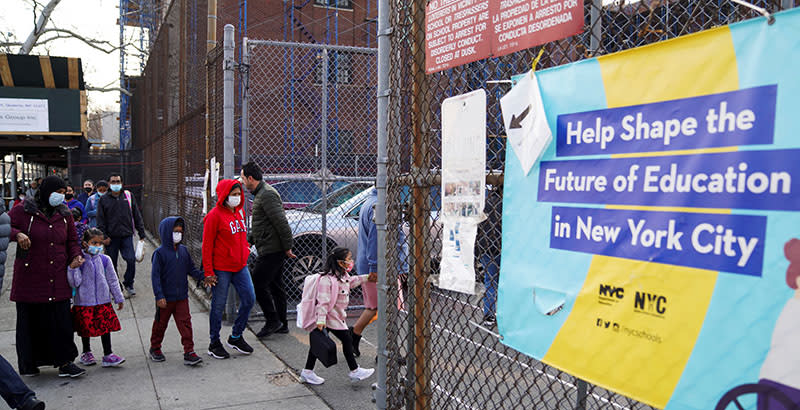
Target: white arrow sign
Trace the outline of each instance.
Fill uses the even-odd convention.
[[[532,167],[549,145],[552,140],[552,135],[548,125],[537,81],[534,72],[527,72],[519,81],[500,101],[508,142],[514,151],[521,164],[523,172],[526,176]]]

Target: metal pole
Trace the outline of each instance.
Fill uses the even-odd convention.
[[[587,382],[579,378],[576,383],[577,393],[577,401],[576,405],[575,410],[585,410],[586,406],[587,390]]]
[[[387,366],[388,355],[387,346],[387,265],[386,261],[387,237],[386,221],[387,217],[388,134],[389,98],[391,92],[389,79],[390,49],[390,43],[389,4],[388,0],[378,0],[378,25],[377,88],[377,174],[376,187],[378,195],[378,201],[375,211],[378,247],[379,251],[377,255],[378,273],[377,287],[378,291],[377,346],[377,381],[375,397],[376,401],[376,408],[382,410],[387,408],[386,398]],[[356,174],[359,168],[356,164]]]
[[[591,29],[590,40],[590,51],[593,57],[597,55],[600,47],[602,34],[602,20],[600,17],[600,13],[603,7],[602,0],[593,0],[590,12],[590,25]]]
[[[327,198],[327,182],[326,184],[327,168],[328,112],[328,77],[329,73],[328,60],[329,56],[328,49],[322,49],[322,95],[321,118],[321,148],[322,152],[321,163],[321,179],[322,203],[323,209],[321,225],[322,238],[321,245],[322,258],[323,262],[327,256],[327,211],[328,207]]]
[[[9,169],[9,174],[11,174],[10,183],[10,190],[12,191],[13,195],[16,195],[17,189],[16,166],[16,155],[12,153],[12,162]],[[23,187],[22,186],[23,190],[25,189],[24,185]]]
[[[233,178],[234,170],[234,64],[234,26],[230,24],[226,24],[224,28],[223,59],[224,57],[223,94],[223,174],[224,178]]]
[[[242,123],[241,136],[241,161],[243,165],[249,161],[249,72],[250,54],[248,42],[248,38],[244,36],[242,46],[242,61],[244,68],[242,73],[243,79],[242,105],[241,110],[241,119]]]
[[[792,8],[793,6],[793,0],[781,0],[781,10],[787,10]]]

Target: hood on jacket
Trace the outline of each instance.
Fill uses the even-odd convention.
[[[175,226],[178,221],[181,221],[184,227],[184,233],[185,235],[186,225],[184,219],[181,217],[175,216],[171,216],[162,220],[158,228],[161,240],[161,247],[170,249],[174,249],[174,246],[172,234]]]
[[[234,179],[224,179],[217,184],[216,192],[217,194],[217,201],[216,205],[220,207],[225,207],[225,201],[228,197],[233,188],[237,186],[242,190],[242,194],[243,200],[239,202],[241,203],[235,208],[235,212],[243,208],[244,202],[244,191],[240,182]]]

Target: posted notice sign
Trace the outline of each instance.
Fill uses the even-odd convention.
[[[49,121],[48,100],[42,99],[4,98],[0,98],[0,132],[49,132]]]
[[[774,25],[758,18],[611,55],[536,72],[548,124],[555,140],[529,172],[509,153],[506,157],[503,206],[502,264],[498,295],[498,324],[503,343],[588,382],[667,410],[729,409],[737,399],[750,408],[790,409],[800,404],[800,142],[800,77],[796,74],[800,63],[800,9],[776,13]],[[590,395],[588,407],[610,408],[610,404]]]
[[[583,26],[583,3],[576,0],[431,0],[426,7],[426,72],[429,74],[488,57],[495,57],[504,55],[579,33]]]

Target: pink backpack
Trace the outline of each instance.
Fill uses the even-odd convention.
[[[313,330],[316,326],[317,317],[316,313],[318,289],[319,282],[322,275],[318,274],[313,274],[306,277],[304,281],[303,292],[301,301],[296,307],[297,311],[296,326],[309,331]],[[330,282],[332,287],[331,292],[332,297],[328,307],[329,312],[335,305],[339,289],[339,281],[334,279]]]

